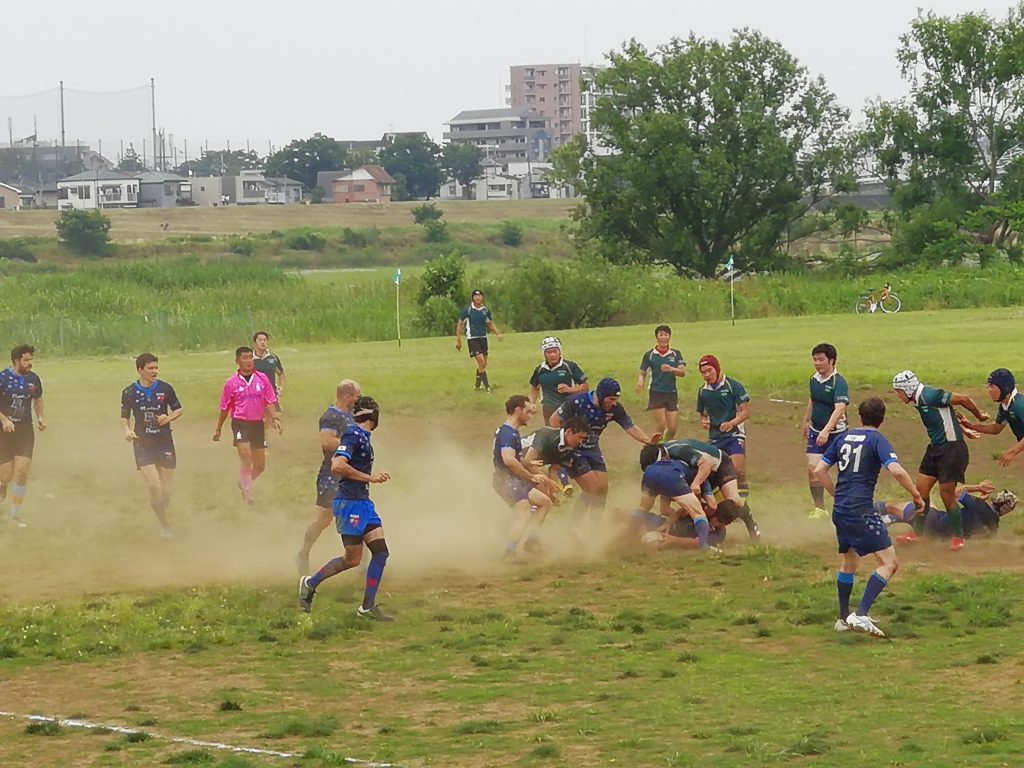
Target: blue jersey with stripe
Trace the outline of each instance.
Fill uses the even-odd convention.
[[[864,512],[873,510],[873,495],[881,469],[899,460],[890,442],[878,430],[870,428],[859,428],[848,431],[832,441],[820,459],[830,466],[838,464],[838,476],[836,481],[835,506],[837,512]]]
[[[336,457],[345,457],[351,467],[366,474],[372,474],[374,453],[370,441],[371,434],[356,424],[352,424],[343,432],[339,446],[334,455]],[[337,498],[347,500],[362,500],[369,499],[368,482],[342,478],[339,483]]]
[[[509,471],[501,455],[504,448],[510,448],[514,450],[516,459],[520,460],[522,456],[522,440],[520,432],[514,427],[506,423],[501,425],[495,434],[493,453],[493,463],[495,470],[509,472]]]

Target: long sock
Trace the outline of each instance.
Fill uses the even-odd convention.
[[[953,530],[954,537],[963,538],[964,532],[962,519],[961,508],[958,503],[954,503],[953,508],[945,510],[947,511],[948,518]]]
[[[744,502],[745,506],[747,504],[749,499],[750,493],[749,484],[745,483],[738,483],[738,492],[740,497]]]
[[[820,485],[810,485],[809,487],[813,502],[817,508],[824,508],[824,487]]]
[[[26,485],[14,484],[10,485],[11,501],[11,508],[10,512],[13,517],[19,517],[27,490]]]
[[[839,571],[837,575],[837,586],[839,613],[839,618],[845,620],[850,613],[850,599],[854,584],[854,574]]]
[[[252,493],[253,483],[253,469],[246,467],[242,467],[239,472],[241,489],[244,496],[248,499]]]
[[[479,388],[482,384],[482,375],[480,371],[477,371],[475,375],[475,388]]]
[[[480,374],[482,382],[485,388],[490,388],[487,372],[485,371]]]
[[[871,607],[877,598],[887,585],[887,580],[880,576],[877,572],[873,572],[867,583],[861,602],[857,610],[857,614],[863,616],[868,615]]]
[[[694,527],[700,549],[704,549],[708,547],[709,524],[706,517],[702,516],[694,519]]]
[[[753,533],[757,526],[756,522],[753,517],[748,503],[745,500],[743,505],[738,512],[739,519],[743,521],[749,534]]]
[[[150,498],[150,505],[162,527],[168,527],[169,523],[166,514],[166,507],[167,501],[162,497]]]
[[[910,522],[914,533],[920,536],[925,534],[926,524],[926,518],[930,509],[930,502],[927,497],[925,500],[925,507],[923,511],[912,518]]]
[[[387,551],[373,553],[367,571],[366,584],[362,606],[363,610],[370,610],[375,604],[375,599],[388,557]]]
[[[315,589],[324,581],[346,570],[352,566],[346,565],[344,557],[339,557],[331,560],[314,574],[308,578],[307,583],[311,588]]]

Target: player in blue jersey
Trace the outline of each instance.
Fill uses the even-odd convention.
[[[361,394],[359,383],[346,378],[337,385],[335,403],[327,408],[319,420],[319,437],[323,458],[317,473],[315,483],[316,491],[315,516],[305,532],[303,544],[293,560],[302,575],[309,574],[309,557],[311,549],[321,534],[334,521],[333,504],[337,491],[338,479],[331,471],[332,460],[345,430],[353,424],[352,411]]]
[[[367,570],[363,601],[357,612],[358,617],[384,621],[393,620],[376,603],[376,596],[388,557],[388,552],[381,521],[369,496],[369,485],[386,483],[390,478],[389,473],[373,471],[374,453],[370,442],[371,434],[379,425],[379,406],[372,398],[364,396],[357,401],[352,415],[354,423],[344,431],[332,461],[332,472],[341,477],[333,507],[335,521],[345,549],[344,556],[332,559],[311,576],[302,576],[299,586],[299,607],[306,612],[310,612],[316,590],[323,581],[344,571],[358,566],[362,558],[364,544],[370,550],[371,558]]]
[[[924,385],[911,370],[899,372],[893,379],[892,385],[902,403],[914,407],[918,412],[929,438],[929,444],[921,461],[916,480],[917,488],[926,500],[926,509],[920,520],[914,521],[918,533],[924,522],[931,490],[938,484],[941,498],[953,530],[950,549],[958,552],[965,544],[961,523],[961,512],[956,493],[957,484],[964,482],[969,462],[969,453],[962,426],[953,406],[961,406],[967,409],[980,421],[988,421],[988,415],[983,413],[969,396]]]
[[[1017,496],[1009,490],[996,491],[991,482],[985,481],[979,484],[959,486],[957,490],[958,498],[962,511],[962,526],[965,538],[993,536],[997,533],[1002,518],[1013,510],[1017,503]],[[880,501],[874,506],[888,526],[902,522],[911,526],[917,514],[913,505]],[[947,513],[931,508],[924,519],[923,534],[927,537],[931,536],[947,538],[952,535],[952,527]],[[896,542],[918,541],[916,535],[912,537],[896,536]]]
[[[639,427],[634,424],[619,401],[621,396],[619,383],[611,378],[604,378],[598,384],[594,392],[580,393],[566,400],[552,416],[550,422],[552,428],[560,429],[570,419],[581,416],[590,426],[590,430],[582,445],[576,451],[570,473],[583,492],[576,508],[576,517],[580,517],[590,509],[600,510],[604,508],[608,491],[607,467],[599,445],[600,438],[607,425],[614,421],[634,439],[641,444],[657,443],[661,436],[657,434],[650,437]]]
[[[469,356],[477,362],[475,390],[479,391],[483,388],[488,393],[493,392],[486,371],[489,353],[487,336],[488,331],[493,332],[498,340],[502,341],[502,335],[493,321],[491,312],[484,304],[484,293],[479,290],[473,290],[471,300],[471,304],[461,312],[456,327],[456,350],[461,352],[463,329],[466,333]]]
[[[994,424],[981,424],[969,422],[958,415],[961,425],[977,433],[996,435],[1001,433],[1008,424],[1017,443],[997,456],[997,462],[1004,467],[1009,466],[1015,457],[1024,452],[1024,396],[1018,392],[1013,372],[1001,367],[991,372],[987,381],[988,393],[992,401],[998,403],[998,409]]]
[[[150,506],[161,525],[161,537],[172,538],[172,532],[167,513],[173,491],[173,474],[176,467],[176,453],[170,424],[180,418],[184,410],[173,387],[166,382],[158,379],[159,365],[157,356],[147,352],[137,356],[135,363],[138,379],[122,391],[120,416],[125,440],[132,443],[136,466],[147,487]]]
[[[834,498],[833,520],[842,561],[837,578],[839,617],[835,625],[837,631],[854,630],[884,637],[884,633],[869,616],[869,609],[899,568],[897,556],[884,521],[875,509],[873,497],[879,474],[884,467],[911,496],[916,510],[923,511],[926,503],[906,471],[899,463],[897,455],[889,442],[878,430],[885,418],[885,404],[880,398],[870,397],[858,406],[861,428],[849,430],[830,442],[814,469],[815,478]],[[873,555],[879,564],[869,579],[859,606],[855,612],[850,612],[850,598],[860,558]],[[828,470],[838,464],[838,480],[833,482]]]
[[[26,527],[20,516],[26,492],[27,481],[34,451],[35,434],[33,426],[33,410],[35,417],[35,425],[40,432],[46,430],[42,384],[40,379],[33,369],[34,348],[29,345],[18,345],[11,350],[11,367],[0,371],[0,449],[0,500],[6,495],[9,486],[11,496],[10,521],[20,527]]]
[[[709,520],[691,486],[696,476],[696,469],[677,460],[669,459],[652,462],[644,469],[641,485],[641,499],[632,520],[633,526],[645,527],[661,536],[645,539],[645,543],[656,543],[660,546],[696,547],[703,550],[720,542],[724,537],[724,527],[712,539]],[[657,500],[661,502],[659,514],[651,512]],[[710,487],[705,484],[700,490],[707,495],[712,495]],[[679,524],[686,518],[690,523]]]
[[[523,546],[524,551],[533,554],[541,553],[539,529],[552,505],[561,493],[561,487],[546,475],[534,471],[523,464],[523,443],[520,429],[527,425],[534,409],[528,398],[522,395],[515,395],[508,399],[505,404],[507,418],[495,433],[492,459],[494,468],[493,487],[500,497],[513,510],[513,518],[508,529],[505,560],[514,560],[521,540],[530,528],[529,536]]]

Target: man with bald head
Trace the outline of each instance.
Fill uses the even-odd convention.
[[[361,396],[361,389],[358,383],[347,378],[337,385],[335,403],[327,408],[319,419],[319,433],[323,459],[316,478],[316,516],[305,532],[303,546],[294,558],[301,575],[309,575],[309,557],[311,549],[323,531],[334,522],[333,504],[337,491],[338,478],[331,473],[332,459],[340,444],[340,439],[345,430],[353,424],[352,409]]]

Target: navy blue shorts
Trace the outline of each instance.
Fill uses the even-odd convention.
[[[746,451],[745,446],[745,437],[734,435],[730,435],[713,439],[709,442],[728,456],[739,455],[745,455]]]
[[[333,512],[338,533],[344,536],[362,537],[369,530],[381,527],[383,523],[376,512],[373,502],[368,499],[357,500],[335,499],[333,506]]]
[[[574,455],[572,465],[569,469],[571,478],[575,479],[591,472],[607,472],[607,466],[602,453],[599,448],[595,449],[578,450]]]
[[[839,553],[844,554],[852,549],[861,557],[882,551],[892,546],[892,541],[882,517],[872,507],[858,512],[850,512],[834,509],[832,519],[835,526]]]
[[[805,453],[811,455],[823,455],[831,443],[845,434],[845,431],[831,434],[824,447],[817,446],[816,440],[820,432],[810,428],[808,434],[807,443]]]
[[[337,495],[338,487],[338,478],[330,473],[318,472],[316,480],[316,506],[325,509],[332,509],[334,501]]]
[[[176,469],[176,451],[169,432],[165,438],[151,439],[140,438],[133,442],[134,457],[137,468],[150,465],[155,465],[162,468],[171,469]]]
[[[675,498],[692,493],[685,471],[680,463],[674,462],[659,461],[649,465],[643,474],[641,485],[642,491],[649,496],[664,496],[670,498]]]
[[[17,424],[13,432],[0,432],[0,464],[10,463],[16,457],[33,458],[35,434],[32,422],[22,422]]]
[[[527,500],[530,492],[535,486],[531,483],[507,472],[495,471],[492,483],[494,489],[506,504],[513,506],[522,501]]]

